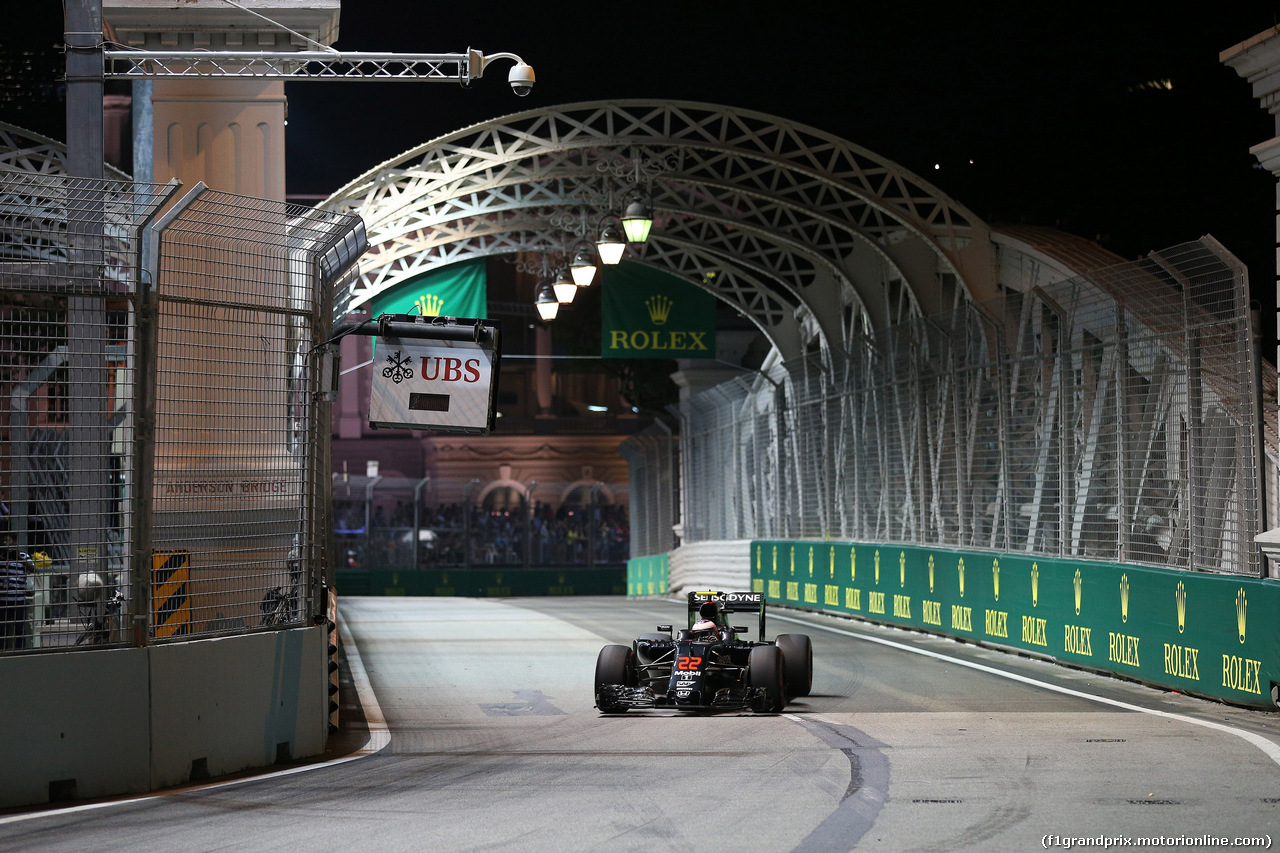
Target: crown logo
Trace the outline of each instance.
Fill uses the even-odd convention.
[[[856,581],[856,548],[851,548],[851,558],[850,562],[851,578],[851,583]]]
[[[650,319],[654,324],[659,326],[663,325],[667,322],[671,308],[673,304],[672,300],[662,294],[658,294],[651,297],[645,301],[645,305],[648,311]]]
[[[810,578],[813,578],[814,564],[814,548],[811,546],[809,550],[808,559],[808,573]]]
[[[964,559],[960,558],[958,562],[959,593],[961,598],[964,598],[965,586],[965,568]]]
[[[757,545],[756,552],[756,569],[757,573],[761,573],[761,560],[762,548]]]
[[[1082,578],[1080,570],[1078,568],[1075,572],[1073,581],[1074,589],[1075,614],[1079,615],[1081,611],[1082,587]]]
[[[934,591],[934,575],[935,563],[934,556],[931,554],[928,559],[929,588],[931,595]]]
[[[1031,572],[1032,594],[1032,599],[1033,607],[1038,606],[1038,580],[1039,574],[1038,567],[1038,563],[1033,563]]]
[[[1179,633],[1183,633],[1185,629],[1186,603],[1186,593],[1184,583],[1179,581],[1175,592],[1175,596],[1177,611]]]
[[[905,587],[905,551],[900,552],[899,562],[900,576],[900,587]]]
[[[1127,622],[1129,598],[1129,582],[1126,574],[1122,574],[1120,583],[1122,618],[1122,622]]]
[[[874,552],[874,577],[875,583],[878,587],[880,572],[880,553],[878,549]]]
[[[444,305],[443,299],[435,294],[424,294],[416,299],[414,303],[417,307],[421,316],[440,316]]]
[[[775,544],[772,549],[772,573],[776,578],[778,569],[778,549]]]
[[[999,597],[999,574],[1000,570],[999,566],[998,559],[994,559],[992,568],[993,574],[993,586],[994,598],[998,603]]]
[[[834,546],[831,546],[829,554],[829,578],[834,579],[835,565],[835,551]]]
[[[789,554],[789,572],[790,576],[794,577],[795,569],[795,547],[794,545],[790,547]]]
[[[1240,643],[1244,644],[1246,636],[1246,622],[1247,600],[1245,592],[1242,586],[1237,593],[1236,602],[1236,609],[1238,633]]]

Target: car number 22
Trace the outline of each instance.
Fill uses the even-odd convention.
[[[676,668],[679,670],[697,670],[702,662],[702,658],[694,656],[682,656],[678,658]]]

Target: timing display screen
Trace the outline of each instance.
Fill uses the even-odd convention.
[[[447,412],[449,408],[450,395],[414,392],[409,394],[408,408],[411,410],[422,411]]]

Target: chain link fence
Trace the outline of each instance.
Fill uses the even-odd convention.
[[[814,356],[779,366],[772,375],[730,381],[692,399],[683,414],[683,541],[778,538],[841,539],[950,546],[1101,559],[1245,575],[1260,575],[1261,560],[1252,538],[1263,529],[1259,476],[1259,406],[1243,269],[1208,238],[1129,263],[913,323],[864,338],[839,359]],[[654,500],[655,462],[632,459],[633,505]]]
[[[305,624],[325,606],[317,599],[327,576],[328,501],[327,380],[322,378],[332,287],[349,269],[363,247],[360,219],[207,190],[202,185],[174,202],[176,185],[156,186],[0,171],[0,386],[6,419],[3,461],[5,572],[1,586],[5,651],[142,644]]]

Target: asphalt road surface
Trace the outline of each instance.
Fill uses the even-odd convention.
[[[813,693],[778,714],[645,712],[603,717],[592,705],[594,660],[601,647],[685,618],[682,603],[665,599],[551,598],[505,600],[348,598],[340,606],[354,682],[367,673],[363,709],[369,719],[365,746],[353,760],[305,765],[288,772],[137,799],[0,817],[0,850],[239,850],[656,851],[1033,850],[1078,838],[1110,838],[1115,848],[1151,837],[1205,839],[1184,849],[1220,849],[1250,837],[1280,841],[1280,716],[1225,706],[926,635],[780,609],[770,611],[769,633],[809,633],[815,656]]]

